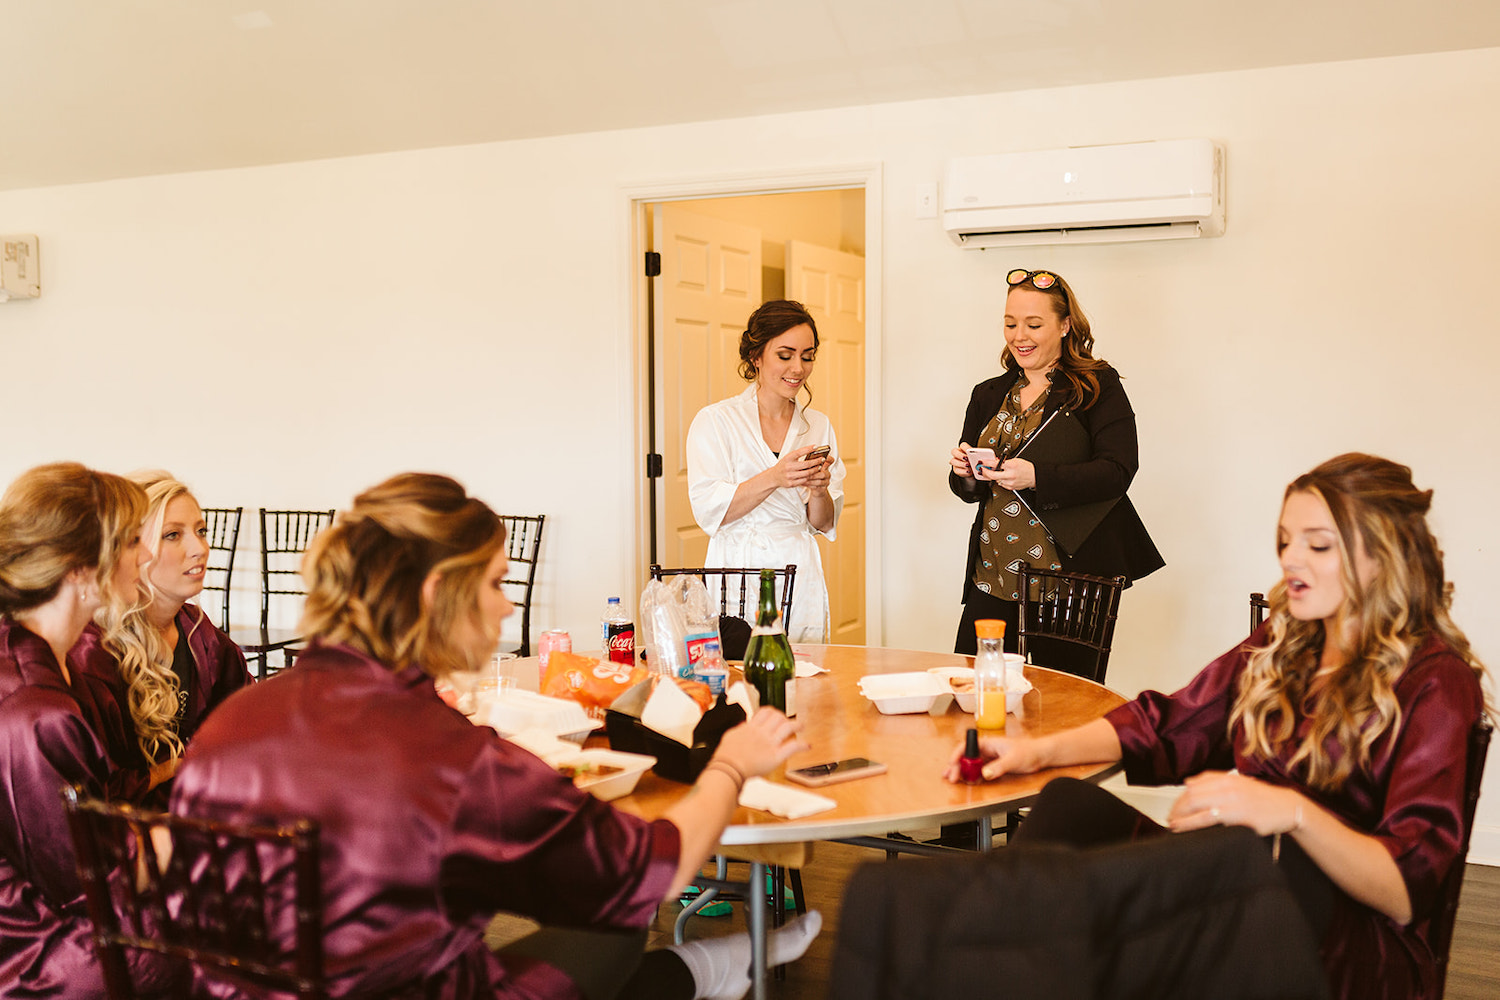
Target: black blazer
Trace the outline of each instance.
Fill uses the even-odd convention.
[[[1118,502],[1072,558],[1059,552],[1064,569],[1102,576],[1122,575],[1134,582],[1165,565],[1126,493],[1138,467],[1138,446],[1135,415],[1116,371],[1107,365],[1095,371],[1100,389],[1091,406],[1071,412],[1089,433],[1093,451],[1090,461],[1068,465],[1036,464],[1036,487],[1026,492],[1028,502],[1041,511],[1120,497]],[[960,440],[972,445],[1000,408],[1021,374],[1017,368],[975,386],[968,406]],[[949,487],[957,497],[978,506],[971,531],[964,583],[964,601],[969,600],[983,522],[984,503],[991,496],[992,484],[949,473]],[[1061,393],[1052,392],[1045,405],[1043,419],[1060,407]]]

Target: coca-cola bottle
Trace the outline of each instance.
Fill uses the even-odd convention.
[[[602,645],[607,657],[611,661],[634,665],[636,661],[634,635],[634,623],[624,609],[620,597],[610,597],[601,622]]]

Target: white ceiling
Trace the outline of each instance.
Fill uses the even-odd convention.
[[[1500,3],[1495,0],[528,0],[0,0],[0,190],[821,108],[1280,65],[1500,46]]]

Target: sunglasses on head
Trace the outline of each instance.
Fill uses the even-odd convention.
[[[1009,286],[1013,286],[1024,283],[1029,279],[1034,288],[1044,290],[1053,287],[1059,280],[1057,276],[1051,272],[1043,270],[1030,271],[1019,268],[1008,272],[1006,279]]]

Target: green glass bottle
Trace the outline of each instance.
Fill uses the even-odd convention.
[[[745,678],[758,692],[761,705],[775,707],[788,716],[796,715],[794,654],[779,622],[774,585],[775,575],[772,570],[761,570],[760,593],[757,620],[746,649],[743,665]]]

